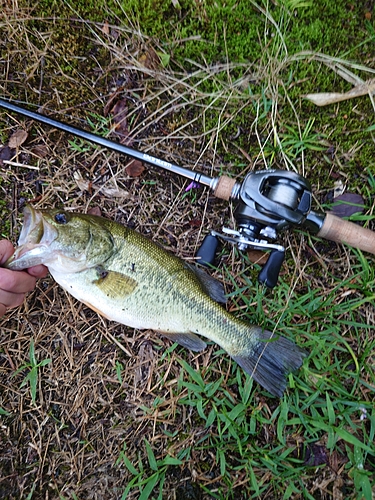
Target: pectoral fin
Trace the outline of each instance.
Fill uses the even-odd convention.
[[[190,332],[188,333],[183,333],[159,332],[164,336],[188,349],[195,351],[200,351],[206,348],[207,344],[196,335]]]
[[[96,286],[111,299],[116,299],[123,298],[131,294],[137,286],[138,282],[136,280],[124,274],[114,271],[108,271],[101,267],[96,268],[98,275],[98,279],[93,281],[93,285]]]

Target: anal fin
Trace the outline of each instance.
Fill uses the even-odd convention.
[[[175,333],[159,331],[162,335],[168,338],[172,341],[177,343],[184,347],[193,351],[200,351],[206,348],[207,344],[195,334],[190,332],[186,333]]]

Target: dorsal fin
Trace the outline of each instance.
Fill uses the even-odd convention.
[[[192,264],[186,263],[187,267],[195,274],[203,289],[211,298],[217,302],[225,304],[227,302],[227,298],[225,297],[224,288],[221,282],[211,276],[205,271],[201,268]]]

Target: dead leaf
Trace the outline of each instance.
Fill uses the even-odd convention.
[[[347,192],[334,198],[334,204],[331,213],[341,218],[345,217],[349,217],[357,213],[363,213],[365,204],[363,199],[361,195],[353,193]]]
[[[31,151],[34,154],[40,158],[44,158],[46,157],[48,153],[48,149],[46,145],[45,144],[41,144],[33,147]]]
[[[120,86],[111,94],[103,110],[103,114],[106,118],[111,111],[114,106],[115,102],[123,91],[124,90],[124,86]]]
[[[248,259],[249,257],[250,262],[255,263],[260,265],[264,265],[267,262],[269,254],[260,250],[249,250],[247,253]]]
[[[146,68],[151,70],[155,70],[159,68],[160,64],[160,58],[155,50],[150,46],[141,54],[138,60],[139,63]]]
[[[82,191],[87,191],[91,193],[93,189],[94,190],[99,192],[103,195],[109,198],[127,198],[130,196],[129,192],[124,190],[113,184],[111,186],[108,181],[104,186],[100,186],[91,182],[93,181],[83,179],[81,173],[77,171],[73,173],[73,177],[78,187]]]
[[[110,31],[110,36],[115,40],[117,40],[118,39],[120,35],[120,31],[114,28],[113,27]]]
[[[102,214],[101,210],[99,206],[96,206],[91,208],[86,212],[90,215],[101,216]]]
[[[74,172],[73,177],[78,187],[81,191],[86,191],[88,187],[89,183],[89,181],[83,179],[81,174],[77,171],[78,172]]]
[[[145,168],[142,162],[138,160],[131,160],[125,168],[126,173],[131,177],[138,177],[142,174],[145,169]]]
[[[316,466],[329,463],[329,458],[326,447],[315,443],[307,444],[305,450],[304,465],[311,466],[316,467]]]
[[[115,129],[117,133],[128,134],[127,122],[127,118],[128,108],[126,99],[121,99],[116,102],[111,111],[113,115],[113,121],[115,125]]]
[[[324,93],[308,94],[303,97],[313,102],[316,106],[323,106],[347,100],[375,92],[375,79],[371,79],[361,84],[357,85],[349,91],[344,93]]]
[[[129,192],[117,187],[111,187],[99,186],[93,185],[92,187],[96,190],[97,190],[102,194],[108,198],[127,198],[130,196]]]
[[[109,35],[110,30],[109,29],[109,24],[107,20],[103,23],[103,25],[101,29],[101,30],[104,34]]]
[[[191,219],[189,222],[190,226],[194,228],[198,228],[201,227],[202,223],[202,220],[200,219]]]
[[[113,115],[114,133],[120,138],[120,143],[129,146],[131,146],[133,142],[132,138],[130,137],[130,133],[128,128],[127,119],[128,108],[126,99],[118,100],[111,110],[111,112]]]
[[[344,184],[341,179],[338,179],[334,184],[333,198],[336,198],[340,196],[345,192],[345,188]]]
[[[14,157],[14,153],[9,146],[5,146],[1,148],[0,149],[0,164],[3,164],[3,161],[9,161]]]
[[[12,135],[9,140],[8,144],[10,148],[15,149],[22,145],[26,140],[28,136],[28,134],[24,129],[20,129],[15,132]]]

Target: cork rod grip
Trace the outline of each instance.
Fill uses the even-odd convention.
[[[218,198],[226,200],[230,200],[232,192],[233,188],[236,183],[236,180],[232,178],[228,178],[230,177],[223,175],[219,177],[217,185],[215,190],[214,191],[214,195]]]
[[[328,213],[326,216],[322,227],[317,235],[319,237],[341,243],[345,243],[353,247],[370,253],[375,254],[375,232],[367,229]]]

